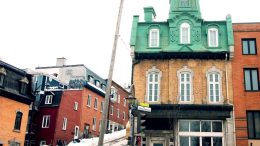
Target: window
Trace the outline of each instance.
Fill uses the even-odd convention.
[[[42,128],[49,128],[50,122],[50,115],[44,115],[43,117],[42,124]]]
[[[126,98],[124,98],[124,108],[126,105]]]
[[[74,110],[78,110],[78,102],[75,102],[74,105]]]
[[[150,29],[149,36],[149,47],[159,47],[159,30],[157,29]]]
[[[88,107],[91,107],[91,102],[92,96],[90,95],[88,95],[87,104]]]
[[[208,89],[207,93],[209,102],[220,102],[222,97],[222,84],[221,80],[222,76],[220,69],[219,71],[215,66],[211,68],[207,71],[207,89]]]
[[[210,28],[209,30],[208,28],[208,46],[211,47],[218,47],[218,29],[214,28]]]
[[[251,112],[247,112],[247,117],[248,133],[248,138],[251,139],[260,139],[260,123],[259,125],[260,121],[260,111],[249,111]]]
[[[94,109],[97,110],[98,108],[98,100],[99,99],[95,98],[94,103]]]
[[[93,127],[92,127],[95,132],[96,130],[96,117],[94,117],[93,120]]]
[[[180,120],[179,123],[179,140],[180,146],[193,146],[197,145],[208,146],[223,146],[223,139],[224,133],[223,135],[222,121],[217,121],[219,120],[214,121],[208,120]]]
[[[117,95],[118,97],[117,90],[116,88],[112,86],[111,89],[111,100],[112,102],[116,102],[117,100]]]
[[[75,126],[74,133],[74,139],[78,139],[79,133],[79,126]]]
[[[47,144],[45,140],[41,140],[40,142],[40,146],[46,145]]]
[[[258,73],[258,69],[244,69],[244,74],[245,90],[248,91],[258,91],[259,89],[259,82]]]
[[[105,92],[106,88],[106,87],[103,83],[101,86],[102,90],[104,90]]]
[[[179,79],[179,91],[180,101],[183,102],[191,102],[192,100],[192,82],[193,74],[192,70],[189,69],[185,66],[184,68],[178,71],[177,75]]]
[[[123,120],[125,120],[125,112],[123,112]]]
[[[96,87],[100,87],[100,81],[96,80],[95,83]]]
[[[117,110],[117,118],[121,117],[120,116],[120,112],[118,108]]]
[[[46,95],[45,102],[45,104],[52,104],[53,95]]]
[[[190,25],[187,23],[182,23],[180,27],[180,37],[181,35],[180,42],[182,44],[189,44],[190,42]]]
[[[6,71],[3,67],[1,68],[0,69],[0,87],[3,87],[4,85],[4,79],[6,75]]]
[[[243,54],[246,55],[253,55],[257,54],[256,43],[256,39],[242,39],[242,46]]]
[[[93,76],[89,75],[88,78],[90,83],[94,84],[94,80]]]
[[[157,69],[154,66],[152,69],[148,70],[147,75],[147,101],[150,102],[158,102],[159,100],[160,83],[161,76],[161,72]]]
[[[119,104],[121,99],[120,97],[120,94],[118,94],[118,100],[117,98],[118,102]]]
[[[11,139],[13,140],[8,141],[9,145],[10,146],[21,146],[21,143],[17,142],[18,141]]]
[[[111,115],[113,115],[113,106],[111,106],[110,116]]]
[[[101,102],[100,111],[103,112],[104,108],[104,102],[103,101]]]
[[[66,130],[67,124],[67,118],[63,118],[62,130]]]
[[[14,130],[20,130],[22,119],[23,113],[19,111],[16,113],[15,123],[14,126]]]
[[[181,0],[180,2],[180,6],[183,7],[189,7],[189,0]]]
[[[27,84],[25,83],[21,83],[20,93],[22,94],[26,94],[27,86]]]

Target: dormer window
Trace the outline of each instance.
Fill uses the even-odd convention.
[[[88,77],[88,82],[94,84],[94,77],[90,75]]]
[[[52,104],[53,95],[46,95],[45,102],[45,104]]]
[[[104,90],[105,92],[106,88],[105,84],[102,84],[101,86],[102,90]]]
[[[100,81],[96,80],[95,83],[96,87],[100,87]]]
[[[159,29],[150,29],[149,34],[149,47],[159,47]]]
[[[189,0],[181,0],[180,2],[180,6],[183,7],[189,7]]]
[[[27,88],[27,86],[29,83],[28,79],[25,77],[24,77],[19,81],[21,82],[20,93],[22,94],[26,94]]]
[[[208,28],[208,46],[211,47],[218,47],[218,29],[214,28],[210,28],[209,30]]]
[[[6,72],[4,68],[0,68],[0,87],[3,87],[4,85],[4,81],[6,74]]]
[[[190,25],[187,23],[182,23],[180,26],[180,43],[183,44],[190,44]]]

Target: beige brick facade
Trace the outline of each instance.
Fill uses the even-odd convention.
[[[207,91],[207,80],[206,75],[208,70],[214,67],[219,70],[222,75],[222,87],[221,85],[222,93],[222,99],[223,103],[233,103],[232,80],[231,76],[232,70],[230,61],[225,62],[225,60],[196,60],[188,59],[190,60],[180,59],[172,59],[170,60],[144,60],[139,62],[134,65],[133,76],[133,80],[135,87],[135,95],[139,102],[146,102],[146,82],[147,84],[146,75],[148,70],[154,67],[160,70],[162,74],[160,84],[160,102],[157,104],[174,104],[178,103],[179,96],[178,93],[178,80],[177,71],[185,67],[193,71],[193,78],[192,76],[193,82],[193,91],[192,96],[193,94],[192,104],[208,104]],[[227,75],[228,82],[226,82],[226,77]]]

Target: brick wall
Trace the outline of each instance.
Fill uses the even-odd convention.
[[[0,119],[0,141],[4,142],[4,146],[10,145],[8,143],[9,140],[15,140],[19,142],[20,142],[21,145],[24,145],[24,142],[26,129],[28,118],[29,109],[29,105],[25,104],[9,99],[5,97],[0,96]],[[20,131],[18,132],[13,132],[15,120],[17,111],[19,111],[23,113]]]

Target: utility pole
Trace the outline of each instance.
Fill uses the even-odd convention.
[[[104,136],[107,126],[108,107],[109,105],[110,92],[112,81],[113,70],[114,68],[115,58],[117,45],[119,34],[119,30],[120,26],[121,18],[122,13],[123,5],[124,0],[121,0],[119,9],[117,21],[115,34],[114,39],[113,48],[112,52],[110,65],[108,77],[106,90],[105,99],[105,108],[103,113],[102,114],[102,120],[100,134],[98,144],[98,146],[103,146]]]

